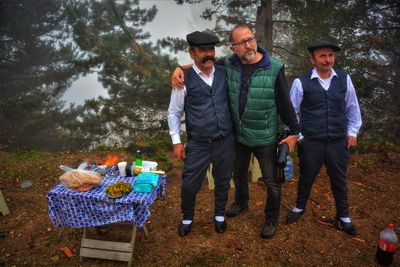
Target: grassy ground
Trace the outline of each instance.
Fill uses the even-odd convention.
[[[216,234],[213,228],[213,191],[209,190],[206,181],[198,195],[195,219],[192,231],[186,238],[180,238],[177,233],[177,226],[181,218],[180,207],[180,176],[183,165],[173,160],[168,146],[161,147],[157,153],[149,147],[143,146],[144,159],[158,161],[161,168],[168,171],[167,196],[156,201],[151,209],[152,215],[146,226],[151,234],[147,239],[139,229],[134,252],[134,261],[136,266],[375,266],[374,256],[379,232],[389,222],[394,223],[399,234],[400,216],[400,174],[400,154],[395,152],[384,152],[354,155],[349,168],[349,191],[350,213],[359,233],[357,237],[353,238],[335,229],[332,224],[335,213],[333,199],[329,186],[328,178],[323,170],[317,179],[304,216],[296,224],[284,225],[284,219],[289,209],[294,205],[298,178],[297,159],[295,159],[295,178],[283,185],[283,189],[280,222],[277,234],[271,240],[265,240],[260,237],[261,228],[264,221],[263,212],[266,192],[262,183],[250,182],[250,211],[235,218],[228,219],[228,231],[223,235]],[[53,266],[127,266],[121,262],[84,258],[81,262],[79,258],[80,241],[82,237],[82,229],[55,228],[48,217],[46,193],[57,184],[61,172],[58,167],[61,164],[76,167],[83,161],[100,162],[110,154],[116,155],[122,160],[133,161],[133,154],[123,150],[105,150],[101,151],[70,153],[65,152],[55,153],[29,152],[18,153],[0,152],[0,187],[5,197],[11,214],[0,217],[0,231],[7,231],[7,237],[0,239],[0,266]],[[99,232],[107,239],[116,239],[127,238],[128,234],[116,229]],[[72,249],[74,256],[68,259],[60,249],[66,246]],[[21,188],[21,182],[30,179],[34,186],[25,189]],[[400,266],[400,255],[395,255],[393,266]],[[233,197],[234,189],[230,190],[230,201]]]

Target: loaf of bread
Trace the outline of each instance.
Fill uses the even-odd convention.
[[[86,191],[90,189],[94,186],[99,184],[103,181],[101,175],[93,171],[74,169],[75,170],[68,171],[59,177],[59,181],[63,183],[68,187],[72,189],[78,189],[81,191]]]

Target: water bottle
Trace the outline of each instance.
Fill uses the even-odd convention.
[[[293,177],[293,163],[292,159],[288,154],[286,162],[286,167],[285,165],[284,170],[285,180],[291,180]]]
[[[398,241],[398,238],[394,230],[394,225],[392,224],[388,224],[386,229],[382,230],[380,234],[378,245],[376,253],[376,259],[378,263],[385,266],[390,264],[392,262],[395,250],[396,250],[396,245]]]
[[[137,150],[135,154],[135,166],[142,166],[142,158],[141,151],[139,150]]]

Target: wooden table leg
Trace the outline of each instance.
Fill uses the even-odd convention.
[[[10,212],[7,205],[4,197],[1,190],[0,191],[0,211],[2,214],[4,216],[10,213]]]
[[[128,262],[128,266],[132,266],[132,260],[135,242],[136,237],[137,227],[134,223],[132,225],[131,241],[129,243],[123,242],[107,241],[92,239],[86,237],[86,227],[84,230],[83,237],[81,243],[80,253],[80,257],[86,257],[111,260],[124,261]]]
[[[143,227],[144,233],[146,237],[147,238],[148,238],[149,234],[147,229],[145,225]]]

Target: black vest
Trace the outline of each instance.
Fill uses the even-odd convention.
[[[342,138],[347,136],[347,128],[348,122],[346,114],[346,108],[345,97],[347,89],[347,74],[341,70],[335,70],[337,75],[332,78],[330,86],[328,90],[325,90],[320,84],[317,78],[311,79],[311,72],[300,77],[300,79],[303,89],[303,99],[300,107],[301,117],[300,119],[301,131],[306,138],[324,140]]]
[[[185,84],[187,92],[185,99],[185,112],[186,130],[189,138],[199,141],[206,141],[210,139],[222,136],[226,136],[233,131],[232,121],[228,104],[228,100],[226,86],[226,75],[224,67],[215,65],[215,70],[212,88],[206,84],[192,68],[185,70]]]

